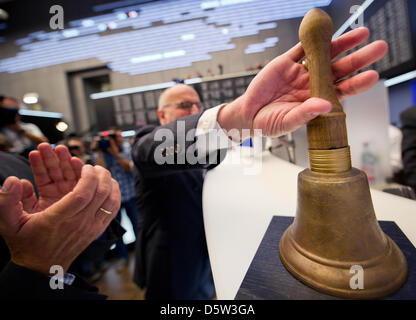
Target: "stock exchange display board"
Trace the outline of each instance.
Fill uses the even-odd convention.
[[[159,97],[163,90],[151,90],[143,92],[113,97],[115,126],[119,127],[124,130],[133,129],[146,124],[158,124],[157,111]],[[249,84],[254,77],[256,72],[250,72],[243,75],[219,79],[214,79],[195,84],[193,86],[200,96],[204,109],[208,109],[223,103],[229,102],[235,99],[244,93]],[[100,128],[100,130],[105,130],[105,128]]]
[[[374,69],[379,72],[381,78],[391,78],[396,76],[416,69],[416,0],[384,0],[382,1],[375,1],[364,11],[364,25],[370,29],[371,33],[369,42],[380,39],[384,40],[389,44],[389,49],[385,57],[371,66]]]

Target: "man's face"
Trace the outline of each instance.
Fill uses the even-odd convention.
[[[68,142],[68,147],[70,151],[70,152],[73,156],[80,157],[85,153],[85,148],[82,142],[77,140],[71,140],[69,141]]]
[[[14,108],[19,109],[20,106],[19,105],[18,101],[14,100],[15,99],[5,98],[2,103],[1,106],[3,107],[10,108]]]
[[[115,133],[115,137],[114,139],[116,143],[119,146],[117,147],[121,147],[123,144],[124,140],[122,136],[122,131],[120,130],[116,130]]]
[[[20,116],[18,113],[20,106],[18,101],[5,97],[7,98],[4,98],[0,105],[1,108],[4,108],[8,110],[7,113],[7,126],[10,128],[17,126],[15,125],[20,122]],[[2,116],[6,116],[4,115],[2,114]],[[4,117],[3,120],[5,119]]]
[[[195,90],[190,87],[186,86],[179,86],[170,88],[162,102],[162,108],[158,110],[158,115],[160,122],[162,125],[166,124],[183,117],[200,112],[201,108],[199,96]]]

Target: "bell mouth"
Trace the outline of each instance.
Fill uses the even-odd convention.
[[[336,174],[318,173],[307,169],[301,172],[298,177],[298,195],[296,216],[294,221],[284,233],[279,244],[279,253],[282,263],[293,276],[307,285],[321,292],[344,298],[357,299],[365,299],[380,298],[388,295],[399,289],[407,279],[407,264],[406,259],[401,251],[391,238],[386,235],[379,226],[373,207],[367,179],[365,173],[353,167],[350,171]],[[350,272],[353,266],[359,266],[363,271],[363,289],[353,289],[349,283],[354,274]]]
[[[279,244],[279,253],[281,261],[287,270],[296,278],[303,283],[323,293],[342,298],[351,299],[374,299],[384,297],[394,293],[406,282],[408,272],[406,259],[403,254],[394,242],[386,235],[387,241],[387,245],[385,254],[372,259],[361,261],[338,261],[323,259],[306,252],[300,248],[293,245],[295,243],[290,235],[291,229],[290,226],[283,235]],[[364,284],[363,289],[353,289],[350,284],[351,278],[355,275],[351,273],[351,268],[357,265],[363,268]]]
[[[386,243],[385,250],[377,255],[373,256],[366,260],[348,261],[341,261],[329,259],[320,256],[308,251],[304,249],[294,240],[293,236],[289,236],[287,240],[291,242],[290,244],[298,253],[308,259],[317,263],[321,265],[325,265],[329,267],[333,267],[343,269],[350,269],[352,265],[359,265],[365,268],[370,268],[381,263],[385,259],[385,255],[386,256],[390,255],[393,248],[391,244],[395,242],[389,241],[387,234],[386,237]],[[291,228],[289,232],[291,232]]]

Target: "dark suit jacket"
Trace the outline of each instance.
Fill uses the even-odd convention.
[[[0,274],[0,300],[12,300],[16,299],[37,300],[102,300],[106,299],[106,296],[99,294],[97,288],[90,285],[79,277],[76,277],[74,283],[69,286],[65,284],[63,289],[58,289],[52,290],[50,287],[50,277],[15,264],[13,262],[9,262]]]
[[[403,135],[402,144],[402,157],[404,174],[406,182],[411,187],[416,191],[416,106],[413,106],[400,114],[400,117],[402,125],[402,131]]]
[[[141,287],[147,287],[146,299],[208,299],[213,292],[201,293],[201,287],[212,285],[212,281],[203,222],[202,203],[203,169],[209,169],[216,166],[216,164],[191,164],[185,158],[185,163],[180,164],[178,159],[195,144],[195,136],[191,136],[188,142],[178,136],[178,121],[185,121],[185,134],[196,127],[200,114],[196,114],[159,127],[147,126],[138,131],[132,151],[133,160],[135,164],[136,189],[138,198],[139,215],[138,239],[136,245],[136,267],[134,280]],[[171,137],[163,140],[164,146],[155,137],[159,129],[166,129],[173,133]],[[155,153],[166,156],[169,160],[174,160],[174,164],[157,164],[154,157]],[[225,157],[225,152],[216,152],[215,158],[217,164]]]

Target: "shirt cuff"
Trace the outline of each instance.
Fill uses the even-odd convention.
[[[216,129],[217,126],[220,127],[217,121],[218,112],[227,104],[225,103],[209,109],[204,112],[203,112],[198,121],[197,126],[196,136],[204,135],[208,133],[211,130]]]
[[[196,148],[197,148],[199,157],[202,157],[214,151],[221,149],[227,149],[233,146],[238,146],[241,142],[237,142],[230,139],[225,132],[221,127],[217,121],[218,111],[227,104],[222,104],[215,107],[209,109],[204,112],[199,119],[197,124],[196,131]]]
[[[49,276],[49,278],[53,278],[55,279],[59,282],[63,283],[69,286],[71,286],[75,280],[76,278],[76,276],[70,273],[65,273],[63,278],[55,276]]]

